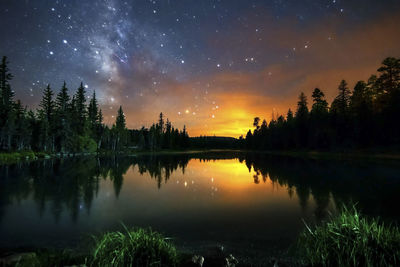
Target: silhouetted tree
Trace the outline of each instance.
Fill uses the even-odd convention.
[[[13,108],[14,103],[13,101],[14,93],[11,89],[10,82],[14,76],[10,72],[8,67],[9,61],[8,63],[7,57],[3,56],[0,66],[0,124],[1,134],[0,138],[1,144],[1,148],[7,150],[11,150],[12,137],[14,133],[15,129],[15,114]]]
[[[44,91],[42,99],[39,105],[40,109],[39,108],[40,131],[40,142],[42,147],[44,151],[54,151],[55,139],[54,131],[55,127],[55,104],[53,100],[53,92],[50,87],[49,83]]]
[[[70,140],[72,132],[71,126],[70,101],[70,96],[69,96],[65,81],[64,81],[63,85],[60,91],[57,95],[55,102],[56,124],[56,139],[58,146],[58,150],[64,153],[66,151],[69,149],[71,141]]]
[[[322,148],[327,148],[329,144],[329,133],[328,126],[329,128],[328,105],[324,94],[319,88],[315,88],[312,94],[313,103],[312,108],[310,114],[310,143],[311,147],[319,149]]]
[[[297,136],[296,142],[298,147],[302,148],[306,147],[306,146],[308,142],[308,126],[309,112],[307,104],[307,99],[304,93],[302,91],[299,96],[299,100],[297,104],[297,108],[295,117],[296,129],[296,138]]]

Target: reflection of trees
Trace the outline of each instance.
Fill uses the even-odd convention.
[[[400,183],[398,179],[400,171],[398,167],[352,163],[306,160],[287,157],[270,156],[260,153],[218,152],[213,153],[179,154],[157,155],[153,154],[134,157],[96,157],[56,159],[0,166],[0,221],[4,214],[6,206],[12,203],[17,203],[30,197],[35,201],[38,213],[43,214],[45,210],[49,210],[57,222],[63,213],[67,212],[73,221],[77,219],[82,209],[90,213],[92,202],[99,192],[99,183],[101,179],[108,179],[112,181],[116,198],[120,194],[123,184],[123,177],[131,166],[135,166],[141,174],[147,173],[154,180],[159,188],[170,179],[172,173],[179,170],[184,171],[190,159],[195,158],[203,162],[212,160],[237,158],[249,168],[254,170],[255,174],[253,178],[255,183],[265,183],[268,177],[272,182],[287,187],[289,196],[297,195],[301,208],[305,211],[311,195],[316,203],[315,215],[319,218],[323,218],[326,214],[326,209],[331,198],[339,206],[343,203],[359,202],[359,207],[365,212],[371,214],[383,214],[396,217],[396,210],[391,208],[392,204],[400,202]]]
[[[338,207],[345,203],[358,203],[358,207],[368,214],[392,216],[393,217],[398,216],[391,206],[400,201],[400,182],[398,179],[400,172],[398,167],[387,165],[371,164],[368,162],[352,162],[319,160],[308,160],[296,158],[280,156],[273,156],[261,153],[245,153],[239,156],[239,161],[245,161],[248,168],[252,167],[256,173],[256,176],[269,177],[273,183],[277,183],[287,187],[289,196],[293,195],[293,187],[299,200],[300,205],[304,212],[311,194],[316,204],[315,215],[318,219],[326,216],[326,209],[331,198]],[[260,182],[259,178],[254,178],[254,182]]]
[[[171,173],[179,168],[183,171],[187,165],[189,160],[189,156],[144,156],[142,157],[111,157],[97,158],[93,157],[79,158],[55,159],[10,165],[0,166],[0,221],[3,215],[5,207],[10,204],[26,199],[31,195],[36,205],[38,214],[42,216],[47,209],[51,212],[56,222],[58,222],[63,211],[67,211],[73,221],[76,221],[81,210],[85,209],[89,215],[93,199],[97,194],[99,190],[99,183],[101,178],[112,181],[116,198],[120,194],[123,184],[123,178],[130,166],[138,165],[140,173],[147,173],[156,180],[159,188],[163,182],[167,182],[171,175]]]
[[[182,173],[184,173],[186,167],[190,159],[190,158],[187,154],[163,155],[156,155],[146,155],[138,157],[134,157],[132,160],[132,164],[138,165],[139,172],[140,174],[147,173],[154,179],[157,181],[158,188],[161,188],[162,182],[166,183],[169,179],[172,173],[178,169],[178,168],[182,170]]]

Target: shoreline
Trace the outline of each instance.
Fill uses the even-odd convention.
[[[400,161],[400,152],[365,150],[366,151],[355,150],[342,152],[330,151],[270,151],[252,150],[230,149],[190,149],[188,150],[179,150],[133,151],[123,151],[115,152],[111,151],[89,152],[65,153],[52,153],[28,151],[14,152],[6,152],[0,153],[0,165],[6,165],[24,162],[30,162],[38,160],[42,160],[58,158],[69,158],[85,156],[124,156],[128,157],[132,156],[151,155],[203,154],[212,153],[247,153],[262,154],[274,156],[280,156],[320,160],[356,160],[379,161]]]

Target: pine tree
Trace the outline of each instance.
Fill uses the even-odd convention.
[[[352,94],[350,100],[349,108],[351,112],[352,118],[351,122],[353,131],[354,138],[354,142],[362,146],[367,145],[370,141],[371,136],[375,135],[374,131],[371,126],[371,125],[375,123],[371,119],[373,115],[372,112],[372,100],[368,90],[367,84],[363,81],[359,81],[355,86]]]
[[[1,132],[0,141],[1,145],[3,149],[7,150],[11,150],[11,143],[15,128],[15,114],[13,110],[14,100],[13,102],[14,93],[11,88],[10,82],[14,76],[9,72],[7,57],[3,57],[0,66],[0,134]]]
[[[324,99],[325,95],[324,94],[319,88],[315,88],[312,94],[313,102],[311,113],[312,114],[320,114],[318,115],[324,114],[328,112],[328,104],[326,100]]]
[[[44,91],[42,99],[39,106],[40,107],[39,112],[39,117],[41,124],[41,140],[42,148],[46,151],[54,151],[54,127],[55,104],[52,98],[53,96],[53,92],[50,87],[49,83]]]
[[[380,90],[384,93],[388,93],[390,94],[397,90],[400,90],[400,59],[398,59],[391,57],[387,57],[389,58],[384,59],[382,63],[382,66],[377,70],[380,74],[378,81],[380,85]]]
[[[81,83],[75,96],[75,106],[77,119],[76,124],[76,128],[77,134],[82,136],[85,135],[85,128],[87,115],[86,104],[85,89],[82,82]]]
[[[284,134],[286,142],[285,143],[285,148],[290,148],[290,149],[294,148],[295,140],[295,130],[294,132],[295,126],[295,121],[292,110],[289,107],[289,109],[286,116],[286,122],[284,128]]]
[[[254,130],[258,130],[260,126],[259,127],[260,119],[259,117],[255,117],[253,122],[253,126],[257,129]]]
[[[64,152],[71,146],[69,144],[72,137],[71,128],[70,99],[68,92],[68,88],[66,86],[66,82],[64,81],[63,85],[60,91],[57,95],[55,102],[56,116],[56,140],[59,151]]]
[[[301,93],[299,96],[299,100],[297,104],[297,108],[295,117],[296,117],[297,120],[307,120],[309,112],[308,107],[307,98],[303,92],[301,92]]]
[[[124,113],[122,109],[122,106],[119,107],[116,120],[116,128],[118,131],[122,131],[126,129],[126,124],[125,117]]]
[[[70,99],[70,97],[68,93],[68,89],[66,86],[66,82],[64,81],[63,85],[60,91],[57,95],[55,103],[56,105],[57,110],[60,112],[65,113],[68,111],[68,107]]]
[[[160,131],[160,133],[164,133],[165,128],[164,127],[164,122],[163,113],[161,112],[159,116],[159,120],[158,124]]]
[[[249,131],[247,132],[245,140],[247,150],[248,149],[252,149],[253,143],[253,136],[251,130],[247,130]]]
[[[94,136],[95,138],[96,129],[98,125],[99,115],[99,113],[97,101],[95,92],[93,92],[93,95],[89,103],[88,110],[88,116],[89,126],[91,130],[93,138]]]
[[[328,120],[328,103],[326,102],[324,93],[318,88],[315,88],[312,94],[313,102],[312,108],[310,114],[310,125],[309,123],[310,131],[310,143],[314,149],[325,149],[329,146],[328,125],[329,127]]]
[[[44,91],[43,96],[43,97],[39,105],[41,109],[40,109],[43,113],[44,117],[48,122],[52,122],[54,114],[55,102],[54,104],[53,97],[54,94],[50,87],[50,85],[49,83]]]
[[[338,88],[339,92],[338,96],[335,98],[331,106],[332,111],[335,113],[342,115],[346,115],[347,114],[349,105],[351,93],[349,89],[345,80],[342,80]]]
[[[99,150],[101,148],[102,142],[104,138],[103,136],[104,134],[104,130],[103,119],[102,110],[100,109],[99,108],[98,117],[96,131],[97,140],[96,138],[97,144],[97,149]]]
[[[27,108],[22,106],[21,100],[17,100],[15,104],[14,110],[15,110],[16,123],[15,146],[17,150],[22,150],[26,148],[29,149],[30,147],[30,138],[32,134],[32,129],[30,128],[29,121],[27,115]]]
[[[126,138],[127,134],[125,116],[121,105],[117,113],[116,122],[114,126],[113,127],[114,137],[114,141],[113,150],[115,150],[125,145],[126,143]]]
[[[293,113],[291,109],[289,109],[287,113],[286,119],[288,122],[292,122],[294,118],[293,115]]]
[[[394,142],[396,143],[400,142],[400,126],[398,122],[398,115],[400,112],[400,59],[389,57],[384,60],[381,67],[377,70],[380,74],[376,82],[377,86],[376,87],[378,91],[377,104],[379,112],[380,110],[379,127],[383,134],[381,137],[385,144],[389,144]]]
[[[7,103],[14,95],[12,91],[10,89],[10,81],[12,80],[13,76],[9,71],[7,57],[4,56],[0,65],[0,87],[1,105],[7,105]]]
[[[184,148],[188,148],[189,146],[189,137],[186,129],[186,125],[184,125],[182,132],[182,138],[181,147]]]
[[[351,136],[350,121],[349,106],[351,93],[349,89],[345,80],[342,80],[338,88],[339,93],[336,97],[332,103],[331,108],[332,127],[335,131],[336,145],[340,145],[345,147],[349,146]]]
[[[302,92],[301,92],[297,106],[297,108],[295,118],[297,134],[296,133],[297,141],[297,145],[302,148],[306,147],[306,146],[308,142],[308,121],[309,113],[307,99],[304,93]]]

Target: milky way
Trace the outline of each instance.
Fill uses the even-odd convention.
[[[112,122],[117,108],[122,105],[126,113],[129,127],[149,126],[161,110],[178,126],[188,125],[189,133],[197,134],[218,134],[236,136],[250,126],[253,116],[262,116],[270,118],[272,113],[282,113],[295,105],[296,97],[300,91],[310,92],[314,86],[320,86],[331,98],[335,93],[335,85],[342,77],[354,82],[371,74],[385,56],[399,56],[399,1],[379,1],[365,0],[341,1],[337,0],[321,1],[276,0],[272,1],[208,1],[204,0],[127,1],[107,0],[95,1],[61,0],[57,1],[11,0],[1,0],[0,23],[2,39],[0,43],[0,54],[8,56],[15,79],[12,84],[18,98],[31,107],[35,107],[40,100],[43,89],[49,83],[56,92],[65,80],[70,91],[74,93],[81,81],[86,86],[88,98],[95,89],[107,122]]]

